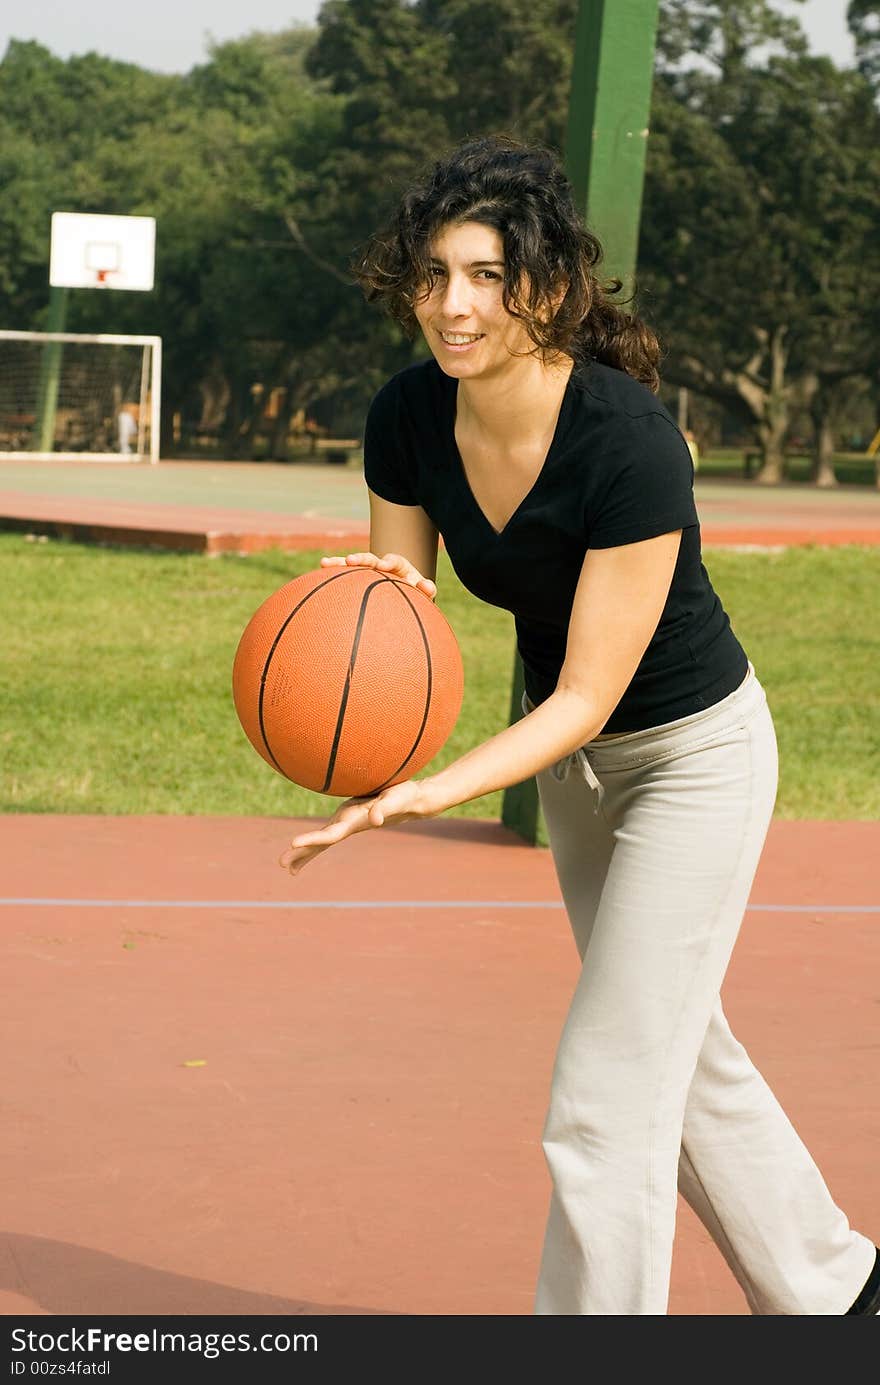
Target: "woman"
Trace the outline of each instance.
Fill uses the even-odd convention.
[[[398,373],[379,390],[368,413],[364,457],[371,512],[371,552],[324,559],[390,572],[434,597],[439,533],[462,583],[479,598],[514,612],[526,687],[522,719],[435,774],[342,805],[325,826],[296,836],[280,863],[295,875],[318,853],[356,832],[428,817],[536,776],[554,861],[583,965],[556,1057],[543,1142],[553,1186],[535,1306],[537,1314],[666,1314],[678,1187],[707,1226],[757,1314],[876,1313],[880,1308],[880,1251],[849,1224],[784,1114],[728,1027],[718,997],[773,811],[777,779],[776,742],[765,694],[702,565],[691,461],[686,441],[657,397],[659,345],[647,325],[615,304],[594,273],[602,252],[576,212],[569,184],[552,152],[494,136],[463,144],[405,194],[391,226],[373,238],[356,267],[361,286],[409,330],[422,329],[431,357]]]

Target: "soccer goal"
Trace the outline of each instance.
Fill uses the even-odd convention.
[[[161,337],[17,331],[0,329],[0,458],[30,460],[147,461],[155,464],[159,459],[161,368]]]

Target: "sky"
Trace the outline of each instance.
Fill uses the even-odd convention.
[[[209,59],[209,44],[242,37],[254,31],[278,32],[299,23],[314,24],[322,0],[151,0],[151,4],[122,6],[115,0],[31,0],[26,6],[6,5],[0,19],[0,55],[4,54],[10,38],[37,41],[61,59],[91,51],[161,72],[185,72]],[[792,0],[773,0],[775,7],[785,13],[799,14],[813,52],[831,56],[840,67],[853,63],[853,45],[844,20],[848,0],[807,0],[801,5]]]

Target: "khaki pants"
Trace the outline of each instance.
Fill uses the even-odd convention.
[[[647,731],[596,741],[538,777],[538,789],[560,886],[583,964],[556,1054],[543,1144],[553,1184],[535,1306],[536,1314],[666,1315],[678,1189],[701,1218],[738,1280],[754,1315],[846,1314],[873,1268],[874,1242],[852,1229],[784,1112],[726,1023],[719,994],[771,819],[777,790],[777,742],[764,691],[751,667],[741,688],[710,709]]]

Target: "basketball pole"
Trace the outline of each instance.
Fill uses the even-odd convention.
[[[635,280],[658,17],[659,0],[580,0],[576,24],[565,155],[565,165],[579,208],[605,249],[605,258],[599,268],[606,278],[619,278],[623,284],[622,297],[630,296]],[[534,777],[504,791],[501,821],[531,844],[547,845]],[[524,684],[522,661],[515,650],[509,724],[521,719]]]
[[[40,366],[35,424],[32,450],[50,454],[54,449],[54,436],[63,343],[59,341],[49,341],[43,347]],[[64,287],[50,286],[47,331],[51,333],[63,333],[66,317],[68,290]]]

